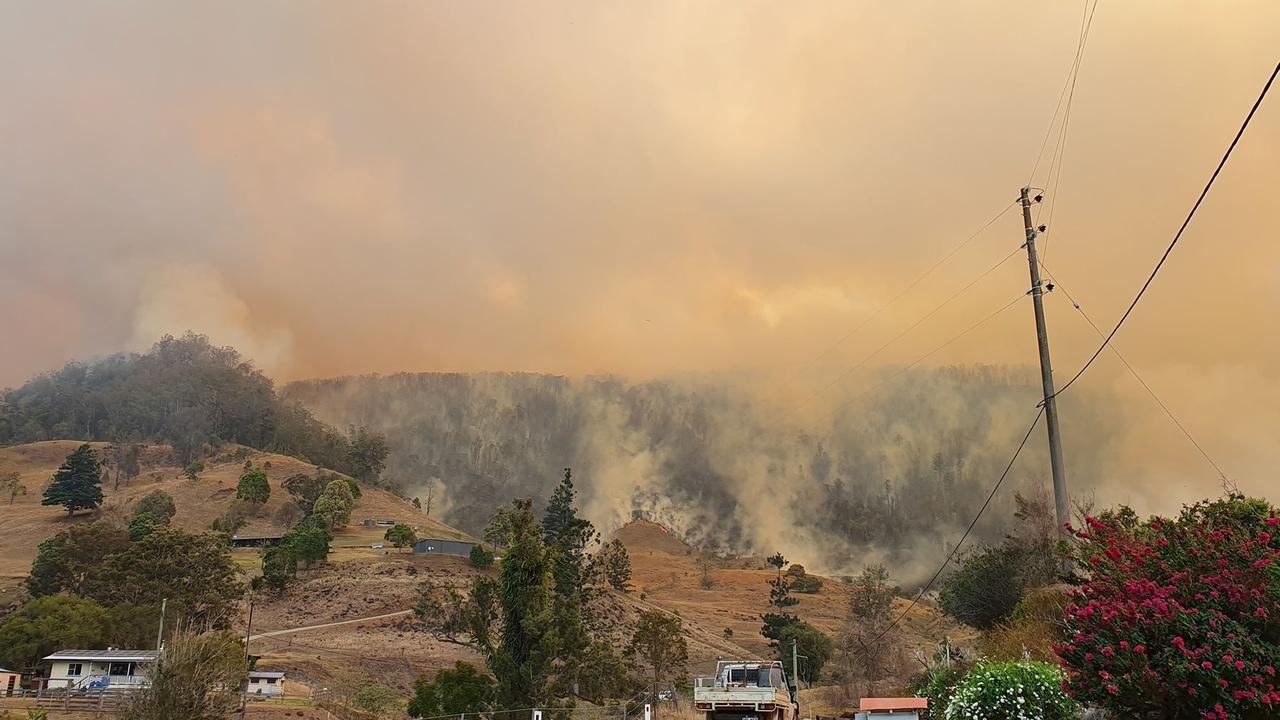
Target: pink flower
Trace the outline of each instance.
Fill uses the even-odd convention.
[[[1206,660],[1201,663],[1201,668],[1208,670],[1213,668],[1213,662]]]
[[[1280,518],[1272,517],[1267,520],[1267,525],[1272,526],[1276,526],[1274,525],[1280,524]]]

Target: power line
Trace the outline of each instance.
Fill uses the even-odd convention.
[[[851,374],[866,365],[869,361],[925,322],[942,309],[1022,251],[1019,247],[981,273],[967,284],[948,297],[914,322],[909,326],[865,356],[857,363],[843,371],[832,380],[824,385],[804,401],[797,405],[794,409],[799,409],[816,399],[820,397]]]
[[[1094,0],[1085,20],[1082,16],[1082,29],[1073,71],[1057,148],[1051,162],[1048,178],[1046,183],[1050,204],[1047,224],[1051,228],[1056,209],[1063,167],[1065,163],[1065,152],[1073,104],[1074,94],[1080,71],[1098,0]],[[1049,235],[1041,249],[1041,254],[1046,256],[1049,243],[1053,236]],[[1088,0],[1086,0],[1086,9],[1088,9]]]
[[[887,626],[869,643],[863,643],[864,647],[877,642],[902,621],[932,587],[952,560],[974,528],[992,501],[1002,485],[1044,413],[1044,408],[1041,404],[1036,415],[1013,454],[1004,470],[996,481],[972,522],[968,526],[959,540],[927,583],[916,595],[905,610]]]
[[[1032,170],[1028,177],[1027,184],[1031,184],[1044,154],[1063,103],[1068,94],[1068,88],[1072,91],[1073,97],[1075,81],[1082,59],[1083,50],[1087,40],[1088,30],[1091,26],[1092,14],[1089,9],[1090,0],[1084,0],[1082,9],[1081,26],[1076,53],[1070,66],[1062,87],[1057,104],[1049,122],[1043,141]],[[1052,176],[1052,160],[1046,183]],[[1093,6],[1096,11],[1097,0],[1093,0]],[[1068,100],[1068,108],[1071,106]]]
[[[792,379],[796,378],[823,359],[849,339],[866,327],[882,313],[974,240],[1012,208],[1017,201],[1013,200],[978,229],[963,240],[888,300],[879,306],[859,324],[822,351],[800,369]]]
[[[1252,106],[1223,156],[1182,224],[1152,271],[1120,319],[1098,348],[1080,370],[1064,385],[1049,397],[1055,397],[1063,393],[1083,375],[1108,345],[1126,321],[1151,284],[1177,244],[1235,149],[1253,117],[1269,91],[1276,77],[1280,72],[1280,63],[1277,63],[1256,101]]]
[[[1217,463],[1193,436],[1123,355],[1113,343],[1109,348],[1139,383],[1203,458],[1217,473],[1222,480],[1229,482],[1229,478]],[[1103,333],[1083,308],[1045,265],[1041,262],[1041,267],[1055,284],[1055,288],[1063,293],[1099,337],[1104,337]]]

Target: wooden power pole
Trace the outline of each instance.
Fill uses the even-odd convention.
[[[1060,534],[1066,535],[1066,526],[1070,519],[1068,498],[1060,438],[1060,434],[1045,314],[1043,303],[1043,289],[1035,243],[1039,230],[1032,225],[1030,188],[1024,187],[1021,191],[1021,203],[1026,239],[1025,246],[1028,257],[1035,319],[1043,390],[1043,401],[1047,427],[1057,523]],[[1038,202],[1043,198],[1038,194],[1033,201]]]

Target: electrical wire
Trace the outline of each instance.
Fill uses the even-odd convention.
[[[1162,410],[1169,419],[1181,432],[1202,457],[1213,469],[1223,481],[1229,483],[1230,479],[1218,464],[1193,436],[1123,355],[1115,345],[1111,344],[1109,348]],[[1042,261],[1040,266],[1053,282],[1056,289],[1062,292],[1067,299],[1100,338],[1104,337],[1103,333],[1080,304],[1067,290]]]
[[[1087,28],[1091,23],[1091,14],[1089,10],[1090,0],[1084,0],[1082,9],[1081,26],[1076,53],[1065,77],[1055,110],[1051,116],[1044,138],[1032,170],[1028,175],[1027,186],[1032,183],[1041,161],[1067,94],[1068,88],[1074,89],[1074,79],[1077,75],[1087,35]],[[1094,0],[1094,10],[1098,0]],[[1048,175],[1052,177],[1052,170]]]
[[[1063,166],[1065,162],[1065,152],[1073,104],[1075,89],[1097,6],[1099,0],[1093,0],[1093,4],[1087,15],[1087,21],[1082,17],[1082,29],[1073,71],[1061,129],[1056,150],[1050,165],[1049,175],[1046,184],[1050,203],[1047,225],[1051,228],[1056,210],[1057,198],[1060,193],[1060,186]],[[1048,235],[1041,249],[1041,257],[1046,255],[1052,235]],[[1039,210],[1037,210],[1037,224],[1039,217]],[[1086,0],[1086,7],[1088,10],[1088,0]]]
[[[992,487],[988,495],[972,521],[968,526],[957,543],[947,555],[938,569],[922,589],[917,593],[908,606],[887,626],[868,643],[862,643],[864,648],[869,644],[875,644],[902,621],[918,604],[923,597],[932,587],[953,559],[993,500],[1021,453],[1044,412],[1044,408],[1041,404],[1036,415],[1010,459],[1006,467]]]
[[[1133,311],[1178,243],[1229,159],[1262,102],[1271,88],[1276,77],[1280,72],[1280,63],[1277,64],[1263,88],[1193,206],[1156,265],[1122,316],[1091,357],[1069,381],[1042,401],[1041,405],[1048,400],[1062,394],[1082,376],[1110,343]]]
[[[813,359],[800,368],[792,378],[793,381],[815,365],[867,326],[887,309],[904,296],[921,282],[932,274],[947,261],[967,246],[1011,209],[1019,201],[1015,199],[1007,205],[978,229],[963,240],[888,300],[879,306],[859,324],[816,355]]]

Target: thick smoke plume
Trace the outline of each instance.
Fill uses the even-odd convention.
[[[0,173],[0,384],[12,384],[71,359],[146,348],[162,333],[194,329],[239,349],[279,380],[408,371],[532,371],[578,378],[601,374],[632,378],[623,388],[662,387],[665,378],[710,377],[713,426],[700,472],[742,478],[700,498],[739,507],[723,537],[789,536],[795,526],[742,501],[762,494],[806,512],[821,506],[797,479],[803,431],[836,455],[839,429],[807,397],[860,393],[869,381],[857,373],[827,391],[824,386],[1023,242],[1019,219],[1011,212],[852,338],[821,354],[1017,195],[1028,176],[1076,46],[1080,9],[1072,3],[683,2],[405,3],[324,1],[246,5],[139,0],[79,5],[13,0],[0,6],[0,133],[7,141]],[[1114,321],[1189,206],[1274,62],[1280,5],[1271,0],[1191,4],[1138,0],[1099,7],[1074,100],[1063,162],[1044,161],[1030,182],[1044,186],[1049,165],[1062,168],[1037,219],[1050,224],[1045,264],[1101,326]],[[1269,491],[1280,415],[1280,333],[1268,332],[1280,307],[1280,253],[1270,213],[1280,181],[1280,112],[1266,104],[1179,249],[1117,343],[1243,491]],[[1089,397],[1063,418],[1075,483],[1153,511],[1217,491],[1219,479],[1109,354],[1078,388]],[[566,380],[562,458],[597,457],[594,479],[622,496],[654,494],[648,511],[660,515],[680,442],[655,442],[614,399]],[[976,319],[1027,291],[1026,264],[1015,258],[866,364],[870,375],[909,363]],[[1034,363],[1030,313],[1024,303],[929,359],[926,366]],[[1048,307],[1059,376],[1078,368],[1098,339],[1060,291]],[[971,445],[1001,455],[1020,431],[1020,412],[981,415]],[[899,474],[944,440],[903,434],[912,443],[875,450]],[[974,402],[940,394],[929,407],[961,429]],[[591,498],[597,518],[627,512],[603,495]],[[480,466],[507,451],[501,444],[474,449]],[[497,381],[490,381],[495,407],[510,407]],[[469,498],[452,495],[449,512],[462,512]],[[704,393],[682,379],[672,392]],[[498,415],[487,437],[505,438]],[[865,437],[868,449],[898,434]]]

